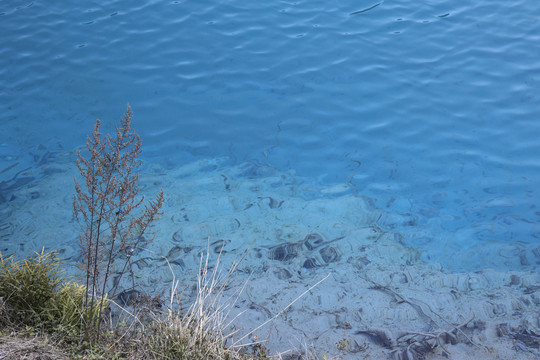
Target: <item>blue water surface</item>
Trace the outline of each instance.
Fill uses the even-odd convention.
[[[312,1],[181,0],[177,1],[5,1],[0,2],[0,114],[2,121],[0,140],[0,181],[7,181],[11,172],[39,164],[38,152],[70,150],[82,145],[96,118],[104,119],[104,128],[111,130],[129,102],[135,113],[134,125],[144,141],[144,159],[171,169],[196,159],[229,156],[232,165],[251,160],[306,177],[323,186],[346,184],[351,192],[374,199],[375,205],[390,214],[409,214],[411,219],[407,224],[394,223],[391,216],[381,217],[379,226],[402,233],[406,243],[426,250],[425,258],[452,267],[457,259],[446,259],[440,249],[449,246],[465,248],[474,244],[518,243],[532,249],[540,245],[540,119],[540,20],[540,2],[535,0],[417,1],[404,0]],[[484,266],[481,253],[476,263],[466,264],[472,269]]]

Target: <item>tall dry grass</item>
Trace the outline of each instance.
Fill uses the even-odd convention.
[[[210,264],[210,252],[208,248],[206,253],[201,255],[197,280],[197,290],[193,301],[186,311],[182,311],[183,293],[180,287],[180,281],[175,279],[173,269],[169,264],[173,278],[170,290],[170,296],[166,313],[154,320],[148,344],[158,359],[269,359],[270,357],[264,346],[264,340],[258,341],[251,341],[252,335],[272,322],[317,286],[328,278],[329,274],[303,292],[273,316],[255,328],[246,331],[236,327],[236,322],[243,312],[233,315],[233,310],[250,279],[246,280],[242,286],[236,288],[226,295],[225,291],[244,256],[239,261],[232,264],[228,271],[224,271],[221,261],[222,253],[220,252],[214,265]],[[302,359],[315,359],[316,357],[304,346]],[[283,354],[275,354],[272,358],[281,359]]]

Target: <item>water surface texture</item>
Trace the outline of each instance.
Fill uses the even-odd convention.
[[[342,191],[370,198],[383,213],[376,225],[401,233],[402,241],[423,251],[423,259],[458,269],[479,269],[487,266],[480,252],[476,259],[448,258],[443,249],[489,248],[495,244],[517,244],[525,250],[535,249],[540,241],[540,211],[537,207],[540,182],[540,121],[539,2],[534,0],[426,1],[239,1],[149,1],[142,4],[125,1],[89,2],[69,1],[7,1],[0,2],[0,149],[4,203],[9,200],[9,191],[47,175],[19,173],[53,160],[52,154],[81,146],[95,119],[102,118],[110,131],[129,101],[135,111],[135,128],[144,140],[144,159],[168,170],[199,159],[227,157],[231,165],[252,162],[295,174],[321,188],[335,186]],[[392,221],[394,214],[409,216],[407,223]],[[508,267],[534,266],[530,258]],[[315,196],[336,196],[330,191]]]
[[[102,131],[111,132],[129,102],[135,114],[133,125],[143,140],[141,191],[150,198],[163,187],[165,194],[164,215],[154,227],[155,240],[130,258],[137,280],[136,291],[166,300],[173,281],[180,281],[186,303],[192,299],[201,254],[208,251],[213,265],[221,250],[225,268],[248,252],[222,296],[239,299],[230,315],[235,319],[233,340],[248,343],[260,338],[272,353],[307,346],[323,358],[358,359],[406,358],[417,337],[427,333],[438,341],[426,360],[459,359],[538,359],[540,285],[540,98],[540,2],[536,0],[417,1],[405,0],[282,1],[274,0],[82,1],[0,0],[0,250],[3,255],[24,256],[42,248],[59,250],[69,273],[78,277],[76,264],[80,262],[79,227],[72,214],[76,150],[82,149],[97,117],[103,120]],[[114,267],[111,276],[123,291],[134,294],[130,280]],[[376,334],[401,334],[405,331],[413,335],[377,341]],[[451,331],[454,342],[439,346]],[[264,330],[258,326],[273,318]]]

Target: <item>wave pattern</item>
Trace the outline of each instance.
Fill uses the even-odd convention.
[[[536,0],[442,1],[421,4],[411,1],[242,1],[153,1],[139,6],[124,0],[91,5],[70,0],[61,2],[39,1],[5,1],[0,4],[0,112],[4,121],[0,141],[1,169],[10,167],[16,160],[21,168],[36,161],[27,150],[41,147],[71,149],[82,144],[95,118],[103,118],[110,129],[128,101],[135,110],[136,126],[145,141],[145,156],[172,168],[195,158],[228,156],[237,163],[252,160],[285,170],[291,170],[325,184],[347,183],[355,192],[375,198],[378,206],[391,213],[415,214],[414,226],[393,222],[391,215],[380,220],[382,226],[399,229],[411,244],[424,246],[431,259],[453,265],[442,257],[441,247],[466,247],[473,240],[478,244],[519,241],[534,244],[540,237],[540,212],[535,205],[540,187],[539,99],[540,69],[536,48],[540,39],[539,4]]]

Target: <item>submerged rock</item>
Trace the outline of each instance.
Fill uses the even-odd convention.
[[[268,257],[273,260],[285,261],[290,260],[295,258],[299,256],[298,248],[298,244],[288,243],[284,243],[286,244],[281,244],[274,247],[270,248],[268,253]]]

